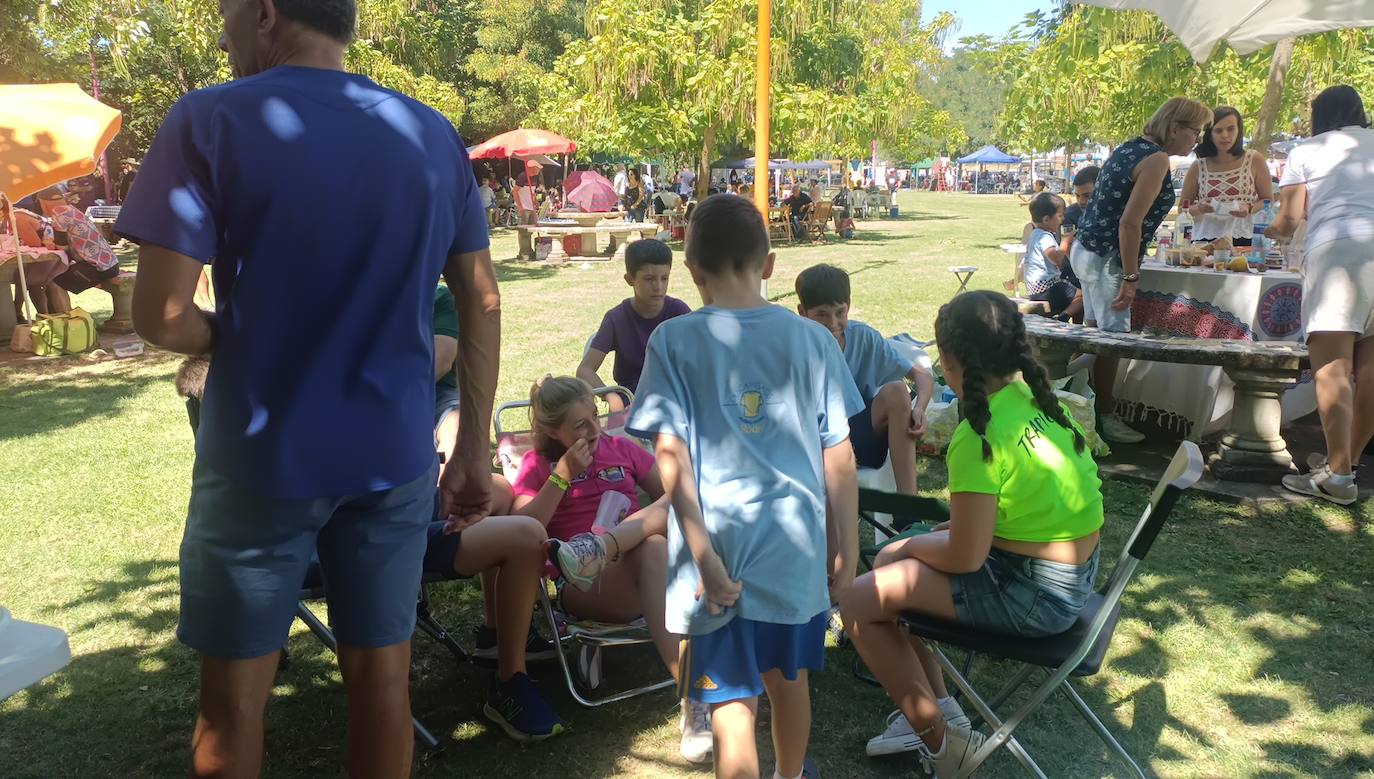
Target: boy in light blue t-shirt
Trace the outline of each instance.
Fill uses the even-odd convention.
[[[680,677],[685,696],[711,704],[717,774],[759,776],[753,730],[758,695],[766,690],[772,703],[776,777],[817,776],[805,755],[811,729],[807,671],[822,669],[829,606],[853,581],[858,548],[856,476],[847,420],[864,406],[834,338],[825,329],[761,298],[758,288],[774,267],[766,230],[758,210],[746,199],[718,194],[699,203],[689,223],[685,261],[706,307],[659,325],[649,340],[645,365],[627,430],[655,441],[658,465],[676,522],[670,522],[666,628],[686,635]]]
[[[913,359],[904,356],[874,328],[850,318],[851,289],[849,276],[843,269],[827,264],[818,264],[802,271],[795,280],[799,314],[820,324],[830,332],[838,343],[864,403],[864,408],[849,419],[850,435],[858,467],[879,470],[890,457],[896,492],[915,495],[917,490],[915,442],[924,437],[926,430],[925,412],[934,392],[933,375]],[[916,397],[912,398],[903,379],[910,380],[916,389]]]

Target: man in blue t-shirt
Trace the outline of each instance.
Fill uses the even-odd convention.
[[[465,148],[451,124],[434,110],[342,68],[357,13],[352,0],[223,2],[224,45],[237,80],[187,94],[171,109],[150,148],[116,225],[116,232],[142,245],[133,316],[143,338],[175,352],[214,355],[205,390],[190,504],[182,546],[179,638],[201,654],[201,700],[193,747],[195,772],[255,775],[261,767],[263,711],[311,555],[318,549],[351,715],[348,754],[352,774],[408,776],[413,745],[408,694],[410,643],[427,526],[434,515],[436,461],[433,438],[435,383],[431,314],[436,282],[442,272],[457,301],[462,419],[456,457],[440,483],[441,512],[454,531],[485,516],[491,503],[487,434],[497,373],[500,307],[483,212]],[[218,310],[210,315],[193,304],[202,264],[211,263]],[[306,180],[329,199],[300,199],[297,190]]]

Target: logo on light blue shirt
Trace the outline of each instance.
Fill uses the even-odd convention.
[[[764,431],[766,406],[775,404],[779,402],[770,398],[770,390],[761,384],[750,384],[744,386],[739,392],[733,402],[725,403],[726,407],[736,408],[736,416],[740,423],[740,431],[748,434],[758,434]]]

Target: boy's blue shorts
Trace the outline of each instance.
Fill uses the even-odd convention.
[[[794,625],[759,622],[738,617],[711,633],[687,637],[682,641],[679,694],[704,703],[721,703],[757,697],[764,692],[762,674],[779,669],[787,680],[797,680],[799,670],[823,671],[825,640],[830,612],[826,609],[804,624]]]
[[[180,553],[181,596],[178,638],[204,655],[229,659],[255,658],[275,651],[284,646],[312,554],[317,551],[325,578],[330,623],[340,644],[357,647],[381,647],[409,640],[414,628],[415,610],[428,529],[433,518],[438,461],[412,482],[389,490],[337,498],[287,500],[258,495],[197,462],[194,468],[191,500]]]
[[[889,457],[889,441],[886,430],[879,431],[875,429],[872,421],[873,399],[867,399],[863,410],[849,418],[850,441],[854,451],[857,467],[872,469],[881,468]]]

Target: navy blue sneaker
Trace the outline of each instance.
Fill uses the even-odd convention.
[[[488,697],[483,709],[485,716],[503,730],[513,739],[524,742],[539,741],[552,737],[566,730],[566,726],[541,695],[533,681],[525,674],[519,672],[503,683],[492,677]]]

